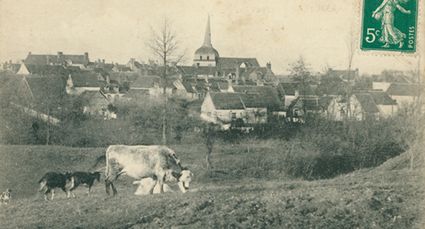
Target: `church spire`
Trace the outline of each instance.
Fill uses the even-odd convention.
[[[210,17],[208,14],[208,18],[205,34],[203,46],[210,47],[212,47],[211,38],[210,21]]]

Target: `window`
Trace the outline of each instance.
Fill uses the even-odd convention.
[[[209,56],[207,56],[207,60],[209,60]]]
[[[200,58],[201,61],[203,59],[201,55]]]
[[[234,119],[236,119],[236,112],[232,112],[231,114],[231,118]]]

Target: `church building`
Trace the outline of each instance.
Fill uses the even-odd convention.
[[[208,80],[208,78],[219,78],[233,81],[237,84],[257,84],[261,81],[262,82],[268,81],[275,77],[271,69],[271,65],[269,62],[266,67],[261,67],[256,58],[225,57],[220,57],[219,53],[213,46],[211,36],[211,32],[210,17],[208,17],[204,38],[202,46],[195,51],[192,66],[177,66],[180,73],[184,78],[204,78]]]

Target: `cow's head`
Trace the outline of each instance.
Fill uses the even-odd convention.
[[[193,174],[190,170],[186,169],[183,169],[179,175],[177,179],[178,179],[178,185],[181,191],[184,193],[188,191],[190,184],[190,183],[192,180]]]

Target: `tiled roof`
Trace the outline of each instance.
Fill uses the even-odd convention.
[[[377,105],[397,105],[397,102],[390,97],[387,92],[381,92],[377,91],[375,92],[369,92],[369,93],[372,97],[374,101]]]
[[[353,80],[357,77],[359,73],[358,69],[352,70],[335,70],[330,68],[327,73],[329,76],[333,77],[337,77],[341,79],[348,80]]]
[[[104,86],[105,82],[99,79],[99,75],[98,74],[94,72],[85,71],[82,71],[78,72],[70,73],[74,87],[100,87]]]
[[[158,84],[158,87],[160,82],[160,77],[158,76],[139,76],[135,81],[130,84],[130,88],[151,88],[155,86],[155,84]]]
[[[24,61],[25,64],[32,65],[44,65],[57,64],[61,64],[68,61],[72,62],[72,64],[80,64],[87,65],[89,61],[86,57],[85,55],[68,55],[62,54],[64,55],[34,54],[28,54],[28,55]]]
[[[85,91],[80,95],[81,99],[82,97],[87,104],[88,105],[95,105],[104,104],[108,104],[110,103],[108,99],[99,91]]]
[[[214,75],[216,74],[217,68],[216,67],[200,66],[177,66],[177,68],[178,72],[184,76],[195,77],[193,76],[204,75]]]
[[[308,96],[306,97],[299,97],[292,101],[288,108],[290,110],[294,109],[296,107],[300,109],[306,107],[304,108],[308,111],[317,111],[322,109],[323,108],[320,103],[320,99],[316,96]]]
[[[239,66],[243,63],[247,65],[247,67],[260,67],[258,62],[256,58],[246,58],[228,57],[219,57],[218,60],[217,66],[221,69],[223,70],[228,69],[234,69],[238,66]]]
[[[235,93],[215,92],[211,92],[209,93],[216,109],[229,110],[236,109],[234,110],[240,109],[244,109],[245,107],[242,101],[240,93]]]
[[[402,96],[418,96],[420,91],[421,89],[422,91],[421,85],[415,84],[406,84],[392,83],[388,89],[387,92],[389,95]]]
[[[379,110],[375,102],[374,101],[372,96],[368,93],[358,93],[360,94],[355,94],[355,96],[359,102],[363,110],[368,113],[378,113],[379,111]]]
[[[234,85],[236,86],[232,86],[235,92],[241,93],[244,95],[242,98],[245,103],[246,107],[262,107],[275,108],[279,108],[281,107],[281,103],[276,88],[268,86],[244,86]]]

